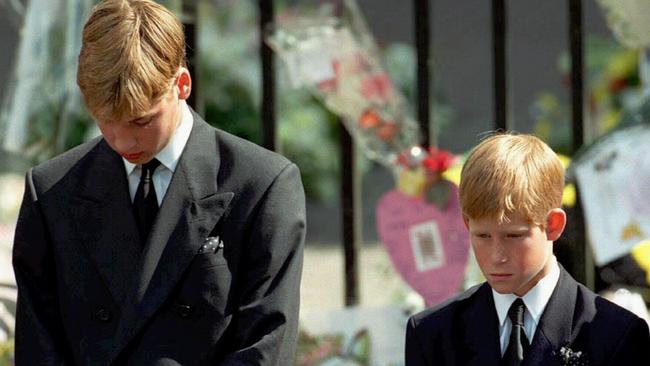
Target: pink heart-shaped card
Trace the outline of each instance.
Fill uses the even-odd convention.
[[[408,196],[397,190],[388,191],[380,200],[377,207],[377,225],[380,239],[386,248],[393,265],[409,286],[423,297],[428,306],[437,304],[459,292],[464,278],[469,249],[469,236],[463,222],[458,200],[458,189],[453,183],[446,182],[450,186],[449,194],[451,195],[445,208],[441,210],[435,205],[427,202],[423,199]]]

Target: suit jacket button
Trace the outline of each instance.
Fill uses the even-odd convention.
[[[111,318],[111,312],[106,309],[102,307],[97,310],[96,315],[97,319],[103,322],[109,322]]]
[[[182,304],[178,304],[176,307],[177,314],[182,318],[188,318],[191,314],[192,310],[193,310],[191,306]]]

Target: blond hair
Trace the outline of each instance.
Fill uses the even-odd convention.
[[[459,193],[461,209],[464,216],[472,219],[495,218],[500,222],[508,222],[511,214],[520,213],[533,224],[545,226],[548,213],[551,209],[561,207],[564,184],[564,169],[559,159],[552,149],[537,137],[531,135],[507,133],[490,136],[473,149],[462,169]]]
[[[180,67],[185,65],[185,43],[183,26],[173,14],[164,7],[150,0],[105,0],[94,7],[91,14],[84,27],[77,74],[77,81],[87,106],[95,118],[117,120],[128,117],[134,118],[142,116],[148,111],[170,90],[172,82]]]

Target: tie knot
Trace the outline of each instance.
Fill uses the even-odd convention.
[[[510,307],[508,311],[508,317],[511,321],[513,325],[518,325],[523,326],[524,322],[524,315],[526,308],[525,304],[521,298],[517,298]]]
[[[154,172],[157,167],[161,164],[158,160],[154,158],[150,161],[142,165],[143,172],[145,172],[151,174]]]

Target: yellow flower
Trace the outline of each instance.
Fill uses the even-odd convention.
[[[562,204],[569,207],[573,207],[575,205],[576,197],[576,192],[575,185],[573,184],[567,184],[564,189],[563,191]]]
[[[408,196],[415,197],[420,197],[423,195],[426,183],[426,175],[424,169],[421,167],[414,169],[405,169],[400,172],[397,187],[397,189],[403,193]]]
[[[650,284],[650,240],[646,240],[637,244],[631,251],[631,255],[639,266],[645,271],[646,275],[646,280],[647,284]]]
[[[607,114],[604,116],[600,122],[602,132],[603,131],[608,131],[612,129],[618,125],[620,121],[623,114],[623,110],[609,110]]]
[[[462,163],[458,163],[452,166],[444,172],[443,171],[442,177],[452,182],[458,186],[460,183],[460,178],[462,167]]]
[[[563,192],[562,203],[563,205],[571,207],[575,205],[576,195],[576,190],[574,184],[566,184]],[[562,154],[557,154],[558,157],[562,164],[565,169],[568,169],[571,161],[570,158]]]
[[[638,61],[638,52],[634,50],[628,50],[628,51],[615,54],[607,65],[606,74],[608,78],[612,79],[619,78],[623,78],[636,72],[637,65]]]

